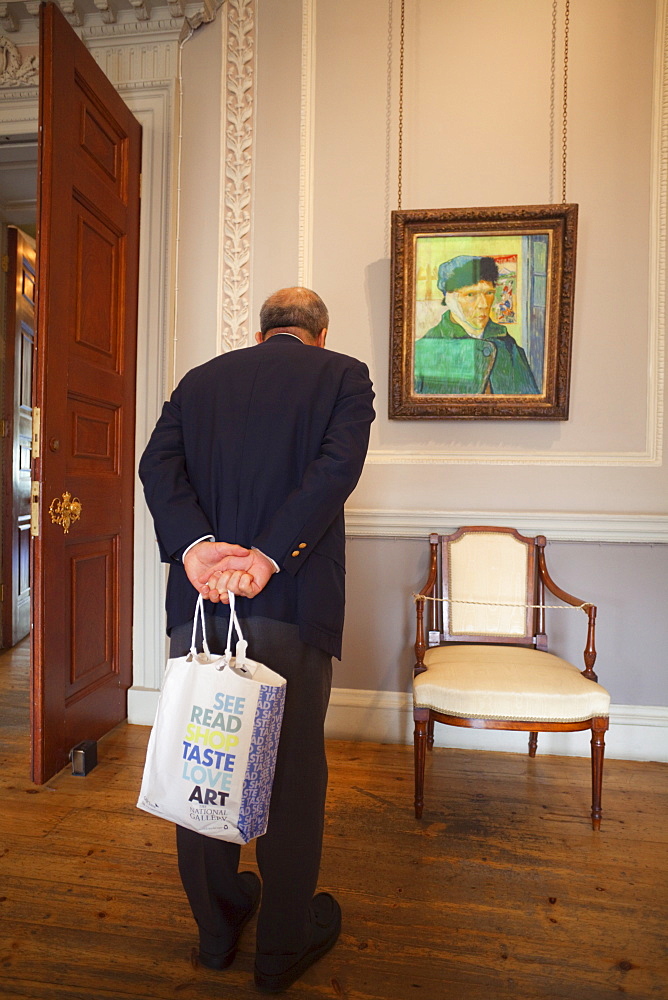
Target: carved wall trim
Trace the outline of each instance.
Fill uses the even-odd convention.
[[[135,448],[137,457],[141,454],[159,415],[166,395],[167,371],[167,344],[173,325],[171,293],[174,285],[172,243],[174,231],[172,177],[174,137],[173,133],[175,85],[173,80],[169,86],[126,87],[123,97],[143,127],[142,158],[143,192],[141,207],[141,227],[137,345],[137,388],[135,430]],[[143,499],[139,479],[135,478],[134,589],[133,686],[128,693],[128,714],[131,721],[136,714],[137,701],[144,689],[159,689],[165,663],[164,618],[164,597],[165,575],[156,551],[154,526]]]
[[[39,79],[38,57],[34,55],[24,60],[23,55],[15,43],[4,35],[0,35],[0,87],[5,87],[15,88],[38,85]]]
[[[251,244],[254,117],[255,111],[255,0],[227,0],[224,8],[226,41],[223,92],[224,126],[221,137],[221,181],[222,203],[219,249],[219,269],[218,350],[222,352],[246,346],[251,342]]]
[[[658,467],[663,464],[659,442],[661,438],[661,429],[658,424],[651,427],[652,435],[645,451],[639,452],[512,452],[503,453],[497,450],[471,452],[431,449],[422,451],[417,449],[407,450],[384,448],[372,449],[368,452],[366,461],[367,465],[486,465],[590,467]],[[658,404],[655,411],[658,417]]]
[[[100,67],[117,89],[130,89],[146,87],[161,87],[167,89],[173,87],[177,72],[178,33],[173,31],[171,39],[138,39],[134,36],[127,36],[121,40],[106,37],[86,38],[86,45]]]
[[[142,36],[148,36],[152,38],[163,36],[172,36],[178,38],[183,31],[188,32],[188,25],[184,25],[184,18],[177,18],[169,16],[169,11],[165,7],[164,12],[165,16],[155,16],[148,20],[119,20],[114,23],[108,23],[88,24],[80,28],[75,29],[79,37],[86,42],[101,38],[107,39]]]
[[[35,127],[32,131],[37,131],[37,89],[33,87],[22,89],[17,89],[10,87],[1,87],[0,92],[0,104],[3,127],[8,123],[18,123],[22,121],[34,121]]]
[[[70,12],[64,9],[64,13],[78,36],[87,44],[89,40],[133,37],[152,38],[184,38],[201,24],[213,19],[224,0],[206,0],[185,4],[179,0],[150,6],[128,0],[130,6],[122,7],[122,0],[109,3],[104,0],[93,0],[96,9],[77,12],[74,7]],[[40,2],[24,3],[32,15],[27,18],[21,16],[22,3],[11,2],[13,21],[11,28],[0,19],[0,25],[6,31],[11,30],[14,42],[21,45],[35,45],[38,41],[38,18]],[[3,10],[8,4],[0,4],[0,18]],[[144,18],[142,7],[149,14]]]

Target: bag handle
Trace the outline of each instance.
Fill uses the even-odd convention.
[[[203,599],[201,593],[197,600],[193,624],[193,628],[191,641],[190,654],[194,660],[198,657],[196,642],[198,619],[201,619],[202,633],[202,639],[203,649],[208,659],[211,659],[210,651],[207,643]]]
[[[235,654],[237,666],[244,667],[248,643],[243,637],[235,609],[235,594],[228,590],[228,595],[230,612],[227,641],[225,656],[226,661],[228,664],[232,656],[231,648],[232,632],[233,625],[236,631],[238,639],[236,646]]]
[[[225,664],[229,664],[233,654],[231,650],[232,632],[233,625],[238,637],[235,653],[237,665],[242,668],[245,664],[248,643],[243,637],[235,609],[235,596],[232,592],[228,591],[230,615],[226,648],[224,656]],[[192,658],[197,659],[199,655],[196,646],[196,640],[198,620],[201,620],[202,634],[202,643],[205,656],[210,661],[212,657],[207,643],[204,608],[202,595],[200,594],[197,600],[193,625],[190,652]]]

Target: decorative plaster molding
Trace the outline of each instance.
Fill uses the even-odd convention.
[[[77,30],[78,37],[87,42],[89,39],[104,38],[108,40],[130,36],[143,36],[148,35],[152,37],[166,34],[170,36],[178,37],[183,29],[183,18],[176,18],[169,16],[169,11],[165,9],[165,16],[149,20],[138,20],[134,18],[130,20],[120,20],[110,23],[88,24]]]
[[[84,20],[83,15],[76,0],[58,0],[58,4],[71,26],[76,27],[82,26]]]
[[[148,45],[146,39],[126,36],[121,39],[99,38],[87,38],[86,43],[89,50],[104,73],[117,89],[139,89],[147,87],[173,88],[176,75],[176,69],[178,42],[178,31],[173,31],[171,38],[157,39],[152,38]]]
[[[488,465],[616,467],[658,467],[662,465],[661,452],[657,450],[661,429],[657,426],[653,430],[649,448],[644,452],[546,452],[542,453],[520,452],[481,451],[473,453],[465,452],[429,450],[424,452],[393,449],[369,449],[366,460],[368,465]]]
[[[8,2],[0,3],[0,25],[5,31],[13,33],[19,31],[19,23]]]
[[[381,510],[346,508],[346,535],[352,538],[414,538],[424,540],[431,532],[448,533],[463,525],[480,525],[493,524],[513,527],[527,535],[543,534],[551,541],[601,542],[655,544],[668,542],[668,515],[541,512],[414,510]]]
[[[34,86],[26,89],[16,89],[12,87],[0,87],[0,103],[2,107],[2,118],[3,126],[10,122],[12,123],[36,119],[37,115],[36,111],[38,92]],[[34,132],[38,130],[35,124]]]
[[[39,77],[38,57],[34,55],[25,60],[16,44],[5,36],[0,36],[0,87],[7,88],[14,88],[38,85]]]
[[[108,0],[94,0],[95,6],[100,12],[103,23],[108,24],[116,23],[116,15],[114,9],[109,4]]]
[[[227,0],[225,10],[227,35],[223,104],[225,114],[221,155],[222,218],[221,223],[221,244],[219,250],[219,287],[221,294],[219,313],[219,348],[221,352],[247,346],[250,341],[251,289],[251,243],[255,60],[255,0]]]
[[[93,10],[90,1],[86,4],[79,6],[79,26],[73,26],[76,33],[87,45],[89,40],[101,38],[121,40],[129,36],[157,39],[185,37],[200,25],[213,19],[224,0],[200,0],[196,2],[186,3],[181,0],[163,0],[158,7],[151,5],[148,18],[143,17],[148,5],[141,2],[135,7],[129,0],[92,0]],[[23,45],[33,45],[38,43],[38,14],[43,0],[28,1],[21,4],[16,0],[11,3],[16,29],[9,28],[1,22],[3,4],[0,4],[0,25],[6,30],[16,31],[15,39]],[[22,5],[32,17],[20,19]],[[71,24],[76,15],[74,7],[68,17]]]
[[[175,84],[173,80],[169,86],[153,88],[133,87],[125,91],[123,97],[143,128],[142,158],[143,192],[140,223],[142,238],[140,243],[137,348],[137,387],[135,433],[135,452],[140,455],[157,420],[166,394],[168,333],[173,327],[172,302],[171,297],[174,284],[174,261],[171,249],[173,237],[173,218],[172,163],[173,159]],[[128,694],[129,714],[133,714],[138,689],[160,689],[165,661],[164,608],[165,575],[155,543],[155,531],[148,509],[141,499],[142,492],[139,480],[135,477],[136,502],[135,507],[134,578],[133,685]]]
[[[150,18],[150,5],[144,0],[128,0],[134,9],[137,19],[141,21],[148,21]]]

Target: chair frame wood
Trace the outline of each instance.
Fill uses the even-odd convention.
[[[416,598],[416,631],[414,677],[427,670],[424,660],[426,649],[436,645],[471,644],[488,643],[530,647],[547,652],[547,636],[545,630],[545,590],[565,603],[575,607],[584,606],[588,618],[587,639],[583,655],[585,667],[581,675],[595,682],[598,678],[593,668],[596,660],[595,631],[597,609],[595,605],[582,601],[560,588],[552,579],[547,569],[545,558],[546,537],[526,537],[510,527],[469,526],[461,528],[449,535],[430,534],[431,555],[428,579]],[[439,632],[439,642],[428,647],[425,638],[425,604],[429,598],[438,598],[439,565],[444,567],[442,575],[442,597],[448,599],[447,545],[465,534],[477,532],[509,534],[529,546],[526,605],[538,605],[528,609],[528,635],[509,638],[485,635],[450,635],[446,627],[447,616],[442,613],[442,603],[438,600],[429,600],[429,632]],[[605,736],[609,723],[608,717],[596,717],[576,722],[549,722],[467,718],[445,714],[429,708],[414,707],[415,817],[421,819],[424,806],[424,776],[427,750],[434,748],[434,722],[466,728],[529,732],[529,757],[536,757],[538,732],[567,732],[591,730],[592,807],[591,818],[593,830],[600,830],[602,814],[601,802]]]

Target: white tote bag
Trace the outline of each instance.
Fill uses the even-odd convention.
[[[265,833],[285,699],[286,680],[266,666],[246,657],[246,647],[234,609],[234,595],[230,593],[230,621],[225,655],[211,654],[207,646],[202,596],[197,601],[190,654],[169,660],[148,747],[143,778],[137,807],[206,836],[242,844]],[[202,622],[203,652],[197,653],[196,638],[198,619]],[[234,657],[231,651],[233,625],[239,637]]]

